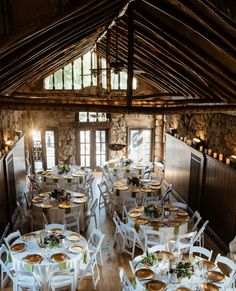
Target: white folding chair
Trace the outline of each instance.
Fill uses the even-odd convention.
[[[152,253],[164,251],[169,251],[168,246],[167,244],[162,244],[164,245],[156,245],[149,248],[147,248],[148,253]]]
[[[138,263],[139,263],[143,260],[144,256],[145,255],[140,255],[134,258],[134,259],[129,261],[129,264],[133,275],[135,275],[135,270],[137,267]]]
[[[176,201],[173,201],[171,204],[172,207],[175,207],[185,210],[187,209],[187,204],[185,203],[180,202]]]
[[[189,250],[193,245],[194,238],[197,232],[195,231],[196,232],[185,233],[187,234],[178,235],[176,240],[173,246],[172,252],[177,251],[179,255],[183,250],[185,252],[189,251]]]
[[[162,205],[163,205],[168,202],[169,202],[170,196],[173,189],[173,184],[169,184],[165,192],[163,193],[160,201]]]
[[[200,246],[204,247],[204,232],[206,227],[209,222],[208,220],[207,220],[198,231],[194,239],[194,243],[193,241],[194,245],[196,243]]]
[[[163,232],[155,230],[149,229],[145,229],[144,238],[144,253],[146,253],[147,249],[147,247],[159,245],[163,245],[165,243],[164,236]]]
[[[8,249],[9,251],[10,249],[10,247],[13,242],[18,238],[22,235],[21,234],[19,230],[15,230],[17,231],[11,233],[6,237],[4,238],[4,242]]]
[[[144,247],[143,244],[140,239],[134,227],[132,227],[129,225],[122,222],[120,223],[125,231],[125,247],[124,251],[131,255],[133,259],[136,246],[140,248],[144,251]],[[132,251],[129,250],[131,247]]]
[[[122,291],[133,291],[135,290],[131,283],[131,282],[128,278],[127,274],[126,273],[122,267],[120,267],[119,270],[119,274],[120,282],[122,289]]]
[[[226,270],[229,274],[223,284],[224,285],[220,284],[220,287],[223,289],[221,290],[226,290],[226,287],[233,287],[233,290],[235,290],[235,279],[234,281],[236,274],[236,265],[234,261],[233,261],[229,258],[218,254],[215,260],[215,263],[220,270],[221,268],[223,272],[224,271]]]
[[[125,246],[125,231],[122,227],[122,222],[116,211],[115,211],[113,215],[113,221],[116,227],[114,237],[113,246],[115,246],[117,235],[120,235],[121,236],[123,241],[122,248],[123,250]]]
[[[56,271],[51,274],[49,281],[49,286],[50,290],[55,291],[58,289],[62,288],[69,287],[71,291],[75,291],[76,289],[75,282],[75,278],[74,269],[68,269],[66,270]]]
[[[12,271],[12,265],[9,261],[9,251],[5,245],[3,243],[2,246],[0,248],[0,257],[1,275],[1,288],[4,288],[8,280],[9,277],[13,283],[15,278],[15,277]]]
[[[97,220],[96,213],[96,209],[98,205],[98,198],[96,198],[91,205],[91,206],[88,212],[87,211],[87,215],[85,219],[86,221],[86,225],[88,224],[88,220],[90,223],[90,219],[93,217],[95,221],[95,225],[97,229]]]
[[[23,290],[25,289],[34,291],[39,290],[41,290],[40,282],[38,281],[33,272],[23,271],[17,271],[16,269],[15,274],[15,278],[14,283],[13,290],[18,290],[18,288],[22,289]]]
[[[85,269],[84,269],[77,282],[77,288],[79,287],[83,280],[86,276],[91,276],[92,273],[92,277],[94,288],[95,290],[97,285],[97,284],[100,279],[100,275],[99,270],[96,259],[97,253],[93,253]]]
[[[80,233],[80,213],[79,211],[75,211],[67,214],[65,212],[64,217],[64,219],[65,229],[74,231],[78,233]]]
[[[110,197],[107,183],[105,182],[107,181],[102,181],[102,182],[98,184],[99,192],[100,190],[99,203],[99,209],[103,207],[105,207],[106,211],[108,208],[109,203],[110,205]]]
[[[59,229],[64,230],[65,229],[65,225],[61,224],[48,224],[46,225],[45,226],[45,230],[49,231],[50,230],[55,229]]]
[[[205,256],[205,260],[206,258],[209,262],[211,260],[213,251],[200,246],[192,246],[190,249],[189,253],[192,254],[197,253],[201,258],[203,254]]]
[[[105,236],[101,231],[97,229],[93,229],[93,230],[88,240],[88,244],[90,253],[94,253],[95,252],[99,253],[100,257],[100,262],[102,266],[103,264],[102,254],[102,250],[101,246]]]
[[[131,210],[133,208],[137,207],[137,205],[136,198],[131,198],[131,197],[123,201],[122,219],[122,221],[124,221],[128,219],[128,214],[129,210]]]
[[[199,212],[197,211],[195,211],[190,219],[189,224],[191,226],[192,226],[190,230],[191,231],[196,231],[199,223],[200,223],[200,222],[202,218]]]

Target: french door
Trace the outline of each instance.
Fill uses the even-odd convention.
[[[77,135],[77,162],[80,166],[85,167],[89,167],[93,169],[97,169],[102,166],[107,159],[108,158],[108,154],[107,139],[108,135],[107,133],[107,129],[91,129],[85,130],[87,129],[83,130],[78,130]]]

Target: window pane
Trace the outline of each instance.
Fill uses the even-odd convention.
[[[62,69],[58,70],[56,73],[55,71],[54,77],[55,85],[55,89],[63,89],[62,78]]]
[[[72,66],[73,65],[69,64],[68,65],[64,67],[64,89],[72,89]]]
[[[90,131],[85,131],[86,137],[86,142],[89,143],[90,141]]]
[[[97,120],[97,113],[95,112],[89,112],[89,122],[96,122]]]
[[[130,158],[136,162],[150,162],[151,154],[151,130],[145,130],[139,129],[141,130],[130,130],[130,135],[129,154],[129,158]]]
[[[90,167],[90,156],[86,156],[86,166],[89,167]]]
[[[52,131],[47,131],[45,132],[46,150],[46,160],[47,168],[50,169],[54,167],[55,165],[55,149],[54,136],[54,132]]]
[[[91,52],[87,53],[84,55],[83,56],[83,74],[86,75],[90,75],[91,73],[91,53],[89,53]]]
[[[80,159],[81,163],[81,167],[82,165],[84,168],[85,164],[85,156],[81,156]]]
[[[127,89],[127,73],[121,71],[120,74],[120,89]]]
[[[82,87],[81,70],[81,58],[78,58],[78,59],[74,61],[74,67],[73,65],[74,75],[74,89],[81,89]]]
[[[52,89],[53,89],[53,75],[52,75],[48,76],[48,77],[44,79],[44,85],[45,89],[49,90]]]
[[[79,112],[79,121],[82,122],[87,122],[87,112]]]
[[[83,143],[85,142],[84,133],[84,131],[80,131],[80,142]]]
[[[114,89],[112,90],[117,89],[118,89],[118,74],[115,74],[112,70],[111,75],[111,89]]]

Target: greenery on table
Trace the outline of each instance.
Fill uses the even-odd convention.
[[[146,215],[152,216],[152,215],[157,218],[162,215],[162,209],[159,207],[153,204],[149,205],[144,207],[144,211]]]
[[[69,165],[65,164],[58,164],[57,166],[57,170],[58,174],[61,174],[70,172],[71,168]]]
[[[134,161],[130,159],[126,159],[121,161],[123,167],[126,167],[132,164],[133,162]]]
[[[189,259],[188,261],[181,262],[183,261],[178,262],[178,263],[175,268],[170,269],[169,273],[176,273],[177,277],[178,278],[182,278],[187,277],[189,280],[194,273],[194,268],[191,261]]]
[[[147,251],[146,255],[142,260],[142,264],[144,264],[146,266],[153,266],[158,260],[158,259],[155,254],[156,253],[149,252]]]
[[[53,248],[51,247],[56,247],[60,246],[61,240],[65,238],[65,236],[61,234],[50,234],[45,236],[43,242],[46,247],[48,247],[46,246]]]

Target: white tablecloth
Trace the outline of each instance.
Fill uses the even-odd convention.
[[[28,271],[29,265],[22,259],[30,254],[38,254],[42,256],[43,260],[38,264],[33,264],[33,271],[36,277],[41,284],[44,291],[49,290],[48,283],[51,274],[56,268],[58,271],[59,263],[51,262],[50,258],[52,254],[59,253],[65,253],[69,258],[67,261],[67,268],[74,268],[75,272],[75,277],[74,279],[76,283],[78,275],[86,266],[88,262],[89,258],[88,243],[83,237],[78,243],[84,247],[84,252],[74,253],[70,252],[69,247],[71,242],[69,242],[61,247],[49,248],[40,248],[37,243],[36,239],[25,240],[21,237],[14,242],[14,244],[17,243],[24,242],[27,246],[25,251],[19,253],[15,252],[11,252],[12,256],[12,261],[13,269],[15,270]],[[64,234],[66,236],[74,232],[70,231],[65,231]],[[34,233],[40,233],[40,230]]]

